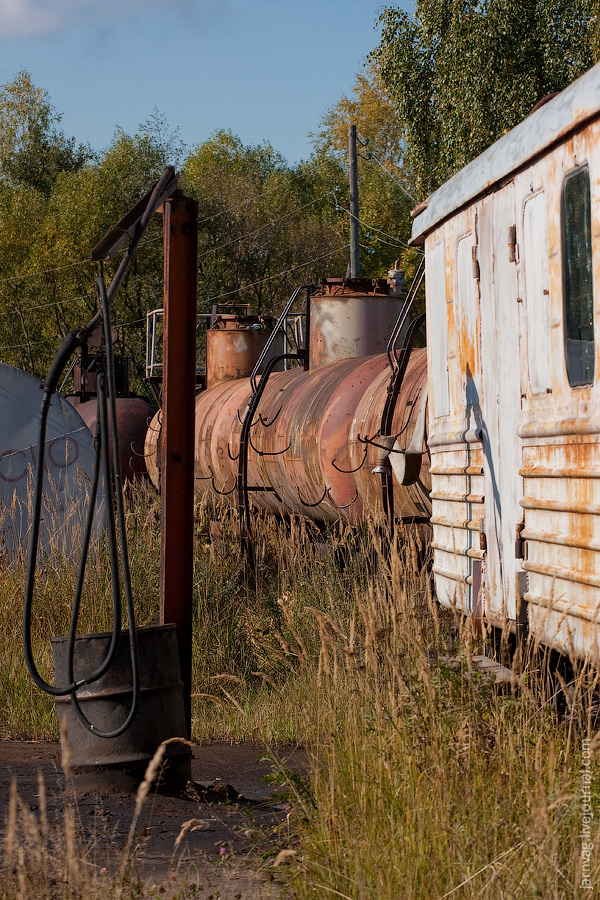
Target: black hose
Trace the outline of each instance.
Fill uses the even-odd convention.
[[[54,696],[63,696],[83,685],[86,681],[70,684],[63,687],[52,685],[41,677],[33,657],[31,635],[32,606],[39,539],[44,475],[44,462],[47,422],[53,392],[62,371],[76,344],[74,341],[76,332],[71,332],[63,341],[53,361],[43,387],[44,393],[39,420],[37,465],[34,484],[32,520],[30,537],[28,565],[23,618],[23,640],[26,663],[32,679],[38,688]]]
[[[87,325],[74,329],[65,336],[53,360],[44,382],[38,434],[38,451],[33,496],[33,510],[23,616],[23,641],[26,663],[32,679],[38,688],[53,696],[70,694],[77,714],[86,728],[98,736],[115,737],[124,732],[135,716],[139,695],[139,679],[135,622],[125,528],[125,519],[117,433],[113,351],[110,335],[109,305],[131,264],[138,246],[159,199],[172,185],[175,176],[172,167],[166,167],[153,190],[130,245],[107,292],[102,277],[96,282],[101,301],[100,308]],[[108,388],[114,464],[114,478],[125,591],[128,614],[132,668],[132,707],[123,725],[111,733],[100,732],[83,716],[75,694],[78,689],[99,679],[113,664],[119,646],[121,617],[120,585],[116,533],[111,501],[109,505],[107,523],[113,594],[113,627],[109,651],[101,666],[84,678],[75,681],[73,670],[74,645],[98,489],[101,452],[104,458],[108,492],[112,486],[106,400],[102,374],[99,379],[100,388],[98,400],[100,434],[96,433],[96,458],[90,505],[84,531],[82,552],[70,625],[68,651],[68,685],[52,685],[40,675],[33,654],[31,628],[33,599],[39,540],[43,493],[45,447],[48,416],[53,394],[72,353],[87,340],[92,330],[103,320],[108,368]]]
[[[39,536],[43,487],[45,438],[53,384],[56,384],[73,348],[72,340],[64,340],[52,364],[44,388],[38,440],[38,461],[34,490],[33,516],[24,611],[23,631],[26,662],[34,683],[41,689],[54,696],[70,695],[76,715],[87,730],[100,737],[111,738],[119,736],[129,727],[137,710],[139,695],[139,670],[137,656],[137,641],[125,527],[125,518],[117,430],[115,394],[114,363],[107,292],[103,281],[100,277],[96,282],[100,297],[105,339],[108,375],[108,395],[114,471],[111,462],[108,437],[109,420],[104,372],[98,372],[98,420],[94,442],[96,455],[89,507],[84,530],[81,555],[68,639],[67,664],[68,684],[63,686],[53,685],[41,677],[33,657],[31,635],[32,604]],[[107,505],[107,536],[109,551],[113,601],[113,626],[109,650],[101,666],[77,681],[74,676],[74,657],[77,627],[99,482],[101,456],[103,461],[109,499],[114,475],[115,500],[119,522],[120,546],[123,562],[123,575],[128,617],[132,674],[132,706],[123,724],[111,732],[102,732],[88,720],[81,709],[76,693],[80,688],[96,681],[104,675],[113,664],[119,647],[121,624],[121,594],[117,537],[111,498]]]
[[[107,400],[104,381],[104,373],[99,373],[98,388],[98,409],[106,477],[109,487],[114,477],[115,504],[117,511],[125,597],[128,616],[128,625],[132,674],[132,701],[129,713],[123,723],[115,730],[108,732],[100,731],[83,713],[75,689],[69,692],[76,716],[88,731],[99,737],[110,739],[118,737],[127,730],[136,714],[139,700],[139,672],[134,608],[129,565],[119,449],[118,444],[115,394],[114,359],[111,336],[109,304],[104,281],[100,276],[95,283],[100,297],[104,329],[107,362],[109,426],[107,419]],[[120,633],[114,629],[120,628],[121,612],[117,543],[112,503],[108,511],[107,524],[113,594],[115,609],[111,644],[107,660],[110,656],[114,644],[116,654]],[[68,680],[74,684],[74,659],[77,619],[76,610],[74,606],[68,645]],[[113,466],[111,471],[108,437],[109,429],[111,434]],[[101,668],[104,672],[107,668],[106,659]],[[87,684],[99,677],[92,679],[88,677]]]

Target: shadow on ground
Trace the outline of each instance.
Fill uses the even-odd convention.
[[[263,747],[247,744],[213,743],[193,747],[192,778],[200,790],[189,790],[184,797],[167,796],[155,791],[148,795],[135,829],[133,866],[146,884],[163,895],[182,882],[194,887],[197,897],[243,900],[278,898],[283,896],[272,865],[278,851],[288,846],[289,803],[280,796],[286,785],[279,784],[275,787],[267,781],[276,768]],[[92,790],[76,796],[66,783],[61,768],[59,743],[3,741],[0,745],[0,817],[3,824],[7,821],[10,787],[14,779],[23,802],[36,813],[39,805],[38,773],[43,774],[49,823],[62,821],[65,803],[75,807],[80,837],[100,878],[120,864],[131,826],[135,805],[135,793],[98,794]],[[305,771],[306,758],[302,750],[277,751],[286,768],[298,773]],[[222,793],[223,801],[214,799]]]

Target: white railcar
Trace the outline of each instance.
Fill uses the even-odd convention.
[[[424,246],[426,260],[429,403],[429,443],[431,455],[434,564],[437,594],[443,605],[479,615],[500,626],[517,630],[520,623],[546,645],[600,661],[600,64],[532,114],[431,195],[415,213],[412,242]]]

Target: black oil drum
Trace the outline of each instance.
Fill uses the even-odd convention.
[[[183,698],[183,685],[180,674],[175,625],[142,627],[137,630],[140,683],[139,705],[131,726],[117,738],[103,738],[88,731],[77,718],[69,696],[55,698],[61,729],[63,768],[68,770],[78,787],[95,788],[131,789],[141,782],[148,764],[161,743],[170,739],[182,738],[165,746],[163,779],[170,789],[182,789],[191,777],[191,747],[183,741],[187,732]],[[128,631],[122,631],[119,649],[113,665],[99,680],[81,689],[77,695],[82,711],[89,721],[101,731],[110,732],[118,728],[126,719],[132,704],[132,674]],[[110,632],[77,637],[75,642],[74,661],[75,680],[99,668],[108,653],[111,637]],[[68,637],[57,637],[52,639],[56,684],[67,683]]]

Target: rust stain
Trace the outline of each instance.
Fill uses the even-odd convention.
[[[218,316],[212,326],[206,333],[206,378],[207,388],[214,387],[226,381],[249,377],[273,330],[273,320],[254,316],[229,314]],[[271,349],[270,357],[280,354],[283,348],[283,337],[279,336]]]

